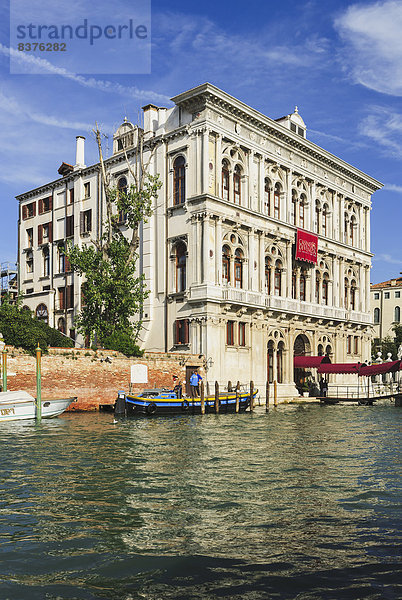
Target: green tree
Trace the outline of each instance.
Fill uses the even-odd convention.
[[[382,351],[382,358],[384,361],[387,357],[387,353],[391,353],[393,361],[397,359],[397,354],[399,346],[402,344],[402,326],[397,324],[392,328],[395,335],[393,337],[389,335],[381,339],[379,338],[374,338],[372,344],[372,356],[374,360],[378,351]]]
[[[131,164],[125,151],[127,166],[134,182],[123,192],[110,184],[111,179],[103,159],[100,132],[97,125],[94,131],[99,151],[101,177],[106,201],[106,217],[104,225],[104,232],[100,240],[94,240],[81,248],[71,245],[66,250],[72,269],[84,276],[82,309],[76,318],[75,325],[77,330],[102,345],[108,340],[121,336],[126,340],[128,335],[133,341],[137,340],[142,325],[141,312],[144,300],[149,293],[145,290],[144,276],[139,276],[137,271],[140,222],[146,222],[152,213],[152,206],[157,197],[161,183],[158,175],[152,175],[147,171],[153,153],[144,165],[143,134],[138,128],[138,141]],[[120,223],[119,214],[124,214],[130,235],[124,235]]]

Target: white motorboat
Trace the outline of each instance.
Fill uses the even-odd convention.
[[[24,391],[9,391],[5,392],[0,392],[0,422],[16,420],[31,419],[36,419],[36,399],[28,393]],[[76,401],[76,398],[67,398],[63,399],[42,399],[42,418],[48,418],[55,417],[61,414],[68,408],[70,404]]]

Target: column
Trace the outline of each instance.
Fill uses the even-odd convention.
[[[339,239],[343,244],[345,241],[345,235],[344,216],[344,200],[343,195],[339,195]]]
[[[208,180],[209,158],[209,147],[208,149],[209,141],[209,133],[208,129],[204,129],[202,135],[202,150],[201,173],[201,183],[202,181],[201,189],[203,194],[208,193]]]
[[[288,169],[287,176],[286,181],[287,179],[287,188],[285,191],[285,200],[283,210],[284,208],[284,219],[283,219],[286,223],[290,223],[290,208],[291,196],[292,178],[292,174],[291,169]]]
[[[333,281],[332,292],[332,306],[337,307],[339,306],[338,299],[338,290],[339,274],[339,270],[336,257],[332,257],[332,277]]]
[[[259,262],[258,266],[259,278],[258,286],[261,293],[265,293],[265,239],[264,234],[260,233],[259,236]]]
[[[203,217],[202,226],[202,268],[203,282],[207,282],[210,281],[210,267],[210,240],[209,233],[210,235],[209,219],[207,215]]]
[[[293,297],[292,296],[292,267],[293,269],[292,260],[292,246],[290,241],[287,242],[286,251],[287,272],[286,281],[286,289],[285,296],[289,298]]]
[[[222,137],[219,133],[216,137],[215,152],[215,193],[217,197],[222,197],[221,187],[222,177]]]
[[[251,230],[248,235],[249,247],[249,261],[248,263],[249,267],[248,272],[249,270],[248,276],[249,274],[248,281],[248,289],[253,291],[258,289],[255,284],[256,283],[256,276],[259,270],[254,269],[254,262],[256,261],[255,242],[255,235],[253,230]]]
[[[221,218],[217,218],[215,221],[215,281],[216,285],[220,285],[222,277],[221,269],[222,261],[222,225]]]
[[[366,265],[365,270],[365,312],[369,312],[370,302],[370,267]],[[380,316],[382,320],[382,315],[380,315]]]
[[[258,167],[259,180],[258,191],[258,207],[257,209],[259,212],[264,214],[264,198],[265,182],[265,178],[264,159],[260,156]]]
[[[316,183],[312,181],[311,186],[311,196],[308,214],[308,222],[306,228],[310,230],[311,231],[313,231],[313,226],[315,214],[315,210],[316,188]]]
[[[365,312],[365,281],[364,272],[362,264],[359,264],[358,267],[359,276],[358,289],[358,295],[357,302],[355,302],[357,311]]]
[[[368,208],[367,211],[367,217],[366,236],[366,249],[369,253],[371,247],[371,243],[370,222],[370,214],[371,208]]]

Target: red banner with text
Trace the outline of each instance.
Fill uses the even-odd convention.
[[[317,256],[318,240],[318,236],[303,230],[297,229],[296,248],[296,252],[295,259],[312,263],[317,264]]]

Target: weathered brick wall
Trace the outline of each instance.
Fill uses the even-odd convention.
[[[197,355],[188,355],[148,353],[141,358],[127,358],[114,351],[94,351],[81,349],[51,349],[48,355],[42,356],[42,398],[56,398],[76,396],[79,401],[72,405],[70,410],[97,410],[100,404],[113,404],[118,390],[129,390],[131,365],[140,363],[148,366],[148,384],[133,386],[133,391],[138,392],[144,388],[163,387],[172,387],[174,374],[185,380],[185,363],[199,366],[203,376],[202,362]],[[8,347],[8,390],[24,390],[36,397],[36,358]]]

